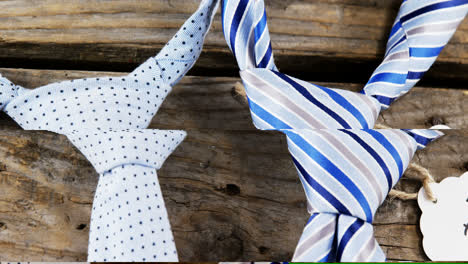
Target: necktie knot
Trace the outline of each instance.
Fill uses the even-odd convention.
[[[301,177],[305,180],[304,184],[310,212],[331,213],[343,214],[359,218],[367,222],[371,223],[376,210],[391,189],[400,178],[411,160],[415,151],[443,135],[444,134],[436,130],[410,130],[388,129],[383,130],[363,129],[341,129],[337,130],[329,129],[314,130],[304,129],[297,129],[293,130],[282,130],[287,136],[289,149],[292,155],[294,163]],[[317,193],[324,198],[332,202],[324,203],[316,198]],[[364,194],[363,190],[372,190]],[[307,191],[309,189],[316,192]]]
[[[103,173],[121,165],[131,164],[135,164],[153,168],[158,170],[162,165],[166,159],[183,140],[187,132],[179,130],[126,129],[124,130],[114,130],[100,131],[86,130],[72,131],[66,135],[71,141],[85,156],[92,164],[98,173]]]
[[[363,90],[358,93],[314,85],[279,72],[274,65],[263,0],[223,0],[222,12],[223,30],[226,40],[239,65],[241,77],[245,87],[254,124],[260,129],[281,131],[286,134],[289,150],[305,191],[311,216],[299,243],[293,261],[382,261],[386,257],[373,236],[372,220],[377,209],[406,169],[416,150],[442,135],[439,131],[425,130],[372,130],[381,110],[411,89],[432,64],[467,12],[467,0],[428,1],[408,0],[404,1],[390,35],[384,60],[376,70]]]
[[[95,197],[91,222],[88,260],[105,261],[128,252],[128,243],[142,245],[140,249],[121,258],[127,261],[143,260],[177,261],[177,254],[158,181],[156,171],[187,134],[183,131],[146,130],[165,98],[174,86],[188,71],[194,64],[201,53],[205,37],[209,29],[218,6],[219,0],[202,0],[199,7],[172,38],[155,57],[150,58],[131,73],[120,77],[103,77],[72,80],[55,83],[29,90],[16,86],[4,78],[0,78],[0,110],[4,109],[22,128],[29,130],[46,130],[66,135],[91,163],[100,175]],[[110,248],[108,242],[98,238],[105,233],[111,235],[111,230],[123,230],[125,227],[126,231],[114,237],[133,240]],[[145,209],[132,203],[140,201],[140,196],[143,204],[152,203]],[[149,234],[140,234],[140,228],[153,231]],[[138,220],[136,228],[132,229],[132,224]],[[129,210],[128,214],[121,214],[123,210]],[[154,246],[147,245],[149,240]],[[132,184],[132,188],[128,188],[128,184]]]
[[[407,167],[417,148],[421,148],[433,140],[443,135],[441,132],[433,130],[409,130],[387,129],[383,130],[359,129],[296,129],[292,130],[283,130],[287,137],[288,147],[300,178],[307,198],[309,211],[312,216],[305,228],[295,253],[293,260],[300,262],[308,260],[343,261],[354,261],[353,258],[366,259],[370,254],[354,247],[363,247],[355,241],[370,243],[369,247],[378,252],[378,258],[384,258],[383,253],[373,237],[372,222],[377,209],[383,202],[388,193],[400,178]],[[323,255],[324,250],[319,250],[320,245],[326,249],[327,254]],[[354,235],[354,243],[348,243]]]

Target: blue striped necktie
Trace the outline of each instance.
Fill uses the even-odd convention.
[[[381,109],[387,108],[393,101],[411,89],[432,64],[443,47],[447,43],[468,10],[468,1],[428,1],[408,0],[403,2],[392,30],[384,60],[374,73],[362,91],[358,93],[323,87],[306,82],[279,72],[274,63],[265,10],[264,1],[232,0],[222,0],[222,22],[225,38],[241,69],[240,74],[246,90],[253,121],[256,127],[263,130],[278,130],[286,134],[290,151],[305,191],[311,216],[305,228],[295,252],[293,261],[385,261],[385,256],[375,240],[371,223],[376,210],[402,175],[416,151],[443,134],[432,130],[372,130]]]
[[[321,128],[325,129],[338,128],[373,128],[380,111],[386,108],[395,100],[410,90],[435,61],[438,55],[454,33],[468,11],[468,0],[431,1],[407,0],[403,2],[390,34],[384,59],[360,93],[324,87],[306,82],[279,72],[274,63],[264,4],[264,0],[222,0],[222,19],[223,31],[227,42],[238,63],[248,98],[254,124],[260,129],[277,129],[290,127],[308,129]],[[275,123],[271,126],[264,120],[274,118]]]
[[[127,76],[90,78],[54,83],[30,90],[19,86],[0,76],[0,108],[10,116],[23,128],[29,130],[46,130],[66,135],[91,163],[99,174],[99,180],[93,203],[88,250],[88,261],[177,261],[178,257],[156,172],[186,135],[185,131],[146,129],[171,89],[195,63],[201,52],[204,40],[218,6],[218,0],[202,0],[198,10],[189,18],[175,35],[157,55],[150,58]]]
[[[293,261],[301,262],[308,261],[385,261],[385,255],[374,238],[372,223],[375,212],[384,200],[387,194],[400,178],[417,150],[443,134],[434,130],[413,130],[407,131],[395,129],[374,130],[370,129],[299,130],[284,130],[287,136],[289,150],[305,191],[311,216],[303,232],[294,254]]]

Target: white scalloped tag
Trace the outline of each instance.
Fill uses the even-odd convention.
[[[426,254],[433,261],[468,261],[468,172],[465,173],[459,177],[449,177],[438,183],[432,183],[431,188],[437,198],[437,202],[435,203],[427,199],[424,188],[421,188],[418,194],[418,204],[422,211],[420,222],[420,228],[423,235],[423,247]]]

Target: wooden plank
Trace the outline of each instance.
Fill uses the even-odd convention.
[[[237,76],[237,67],[224,41],[218,15],[207,39],[205,50],[193,72],[212,77],[186,77],[172,92],[151,124],[151,128],[188,129],[189,136],[168,160],[159,173],[181,261],[256,260],[289,260],[308,216],[302,189],[286,148],[284,137],[278,133],[257,131],[252,125],[249,112],[236,90],[242,90],[241,79],[215,76]],[[143,1],[116,0],[111,2],[95,0],[73,1],[49,0],[42,1],[10,0],[0,2],[0,55],[2,67],[52,68],[127,71],[158,51],[198,5],[199,0]],[[47,132],[23,131],[4,114],[0,114],[0,242],[0,260],[49,261],[85,261],[89,216],[97,175],[87,160],[62,136]],[[384,50],[386,38],[400,1],[358,0],[270,0],[267,5],[276,61],[282,71],[307,80],[335,81],[317,84],[357,91],[362,85],[348,82],[364,82],[381,59]],[[468,128],[466,77],[468,66],[468,21],[465,20],[430,72],[425,77],[429,87],[417,87],[381,114],[379,124],[403,128],[426,128],[436,124],[446,124],[454,128]],[[387,199],[379,209],[375,219],[375,235],[390,260],[427,260],[421,247],[421,236],[417,225],[420,214],[416,202]],[[468,169],[468,130],[453,130],[417,154],[414,161],[429,169],[438,182],[447,176],[457,176]],[[120,75],[125,73],[107,72],[0,69],[1,74],[26,87],[35,87],[55,81],[91,76]],[[418,190],[420,182],[403,178],[397,185],[398,189],[413,192]]]
[[[188,137],[169,159],[159,172],[161,184],[179,252],[181,261],[242,260],[289,260],[291,256],[307,218],[304,194],[287,150],[284,137],[280,133],[252,131],[189,130]],[[0,131],[0,189],[0,258],[7,260],[38,260],[72,261],[85,260],[90,209],[97,176],[92,167],[65,137],[48,132],[24,131],[16,127],[4,126]],[[421,237],[416,226],[420,213],[414,201],[387,200],[376,215],[375,224],[376,236],[391,260],[427,260],[420,246]],[[468,142],[468,130],[453,130],[418,154],[415,161],[428,168],[437,180],[450,176],[456,176],[466,169]],[[416,191],[420,183],[403,179],[397,188],[409,191]]]
[[[187,77],[175,88],[152,123],[153,128],[188,129],[189,136],[169,159],[159,173],[181,260],[186,261],[221,260],[289,260],[307,218],[303,191],[288,153],[284,137],[278,133],[257,131],[252,127],[247,107],[233,97],[233,88],[239,88],[239,78],[209,77]],[[47,132],[23,131],[3,114],[0,120],[0,230],[0,258],[7,260],[43,260],[68,261],[85,260],[90,209],[97,178],[97,174],[85,158],[62,136]],[[420,212],[414,201],[386,200],[375,217],[376,234],[390,260],[427,260],[420,246],[421,237],[416,228]],[[429,169],[438,182],[445,177],[460,175],[468,167],[468,130],[453,130],[417,154],[414,161]],[[430,92],[435,92],[437,97],[451,98],[453,106],[461,107],[466,91],[446,89],[418,88],[400,101],[412,96],[400,115],[385,117],[386,125],[414,124],[433,117],[423,110]],[[85,76],[121,75],[122,73],[1,69],[2,74],[27,87],[35,87],[49,82]],[[411,192],[417,191],[420,183],[413,180],[403,179],[396,188]],[[353,84],[329,84],[334,86],[356,90],[360,86]],[[451,119],[444,116],[451,125],[467,121],[462,118]],[[410,108],[415,112],[414,116],[408,113]]]
[[[21,67],[31,62],[41,64],[41,67],[68,67],[70,63],[96,67],[109,69],[118,65],[126,70],[156,53],[170,38],[198,4],[197,0],[152,1],[148,0],[139,1],[121,0],[109,2],[99,0],[71,1],[50,0],[44,1],[12,0],[0,2],[0,57],[3,65]],[[322,0],[318,1],[276,0],[267,2],[270,28],[277,64],[284,72],[298,72],[305,76],[321,78],[324,82],[334,77],[364,82],[382,58],[387,36],[401,1],[347,0]],[[428,73],[425,79],[435,81],[445,79],[465,80],[468,60],[468,20],[465,20],[442,53],[435,68]],[[219,13],[206,42],[205,51],[196,67],[195,72],[217,71],[217,75],[224,73],[235,74],[237,67],[227,47],[221,32]],[[54,62],[50,66],[46,66],[48,62]]]
[[[252,124],[248,108],[236,98],[236,91],[243,91],[240,78],[216,77],[202,77],[186,76],[174,89],[169,97],[163,104],[157,116],[152,122],[151,127],[156,128],[177,128],[245,130],[251,130],[255,129]],[[391,108],[381,113],[377,123],[396,128],[427,128],[437,124],[445,124],[453,128],[468,128],[468,107],[466,103],[468,96],[468,90],[422,87],[416,87],[403,97],[394,103]],[[104,72],[37,70],[23,69],[8,69],[2,68],[0,73],[14,82],[27,87],[37,87],[52,82],[69,79],[88,77],[124,75],[126,73]],[[313,82],[320,85],[357,91],[363,86],[359,84]]]

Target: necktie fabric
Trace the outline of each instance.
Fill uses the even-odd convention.
[[[306,194],[311,215],[296,249],[293,260],[298,262],[313,261],[385,261],[385,255],[375,240],[371,223],[376,210],[402,175],[416,151],[442,135],[441,132],[430,130],[372,130],[381,109],[387,108],[392,102],[412,88],[433,63],[443,47],[449,40],[468,11],[468,1],[425,1],[407,0],[403,2],[390,35],[384,60],[374,73],[362,91],[358,93],[318,86],[281,73],[275,66],[267,22],[264,1],[234,0],[222,0],[222,22],[225,38],[240,67],[240,74],[245,87],[253,122],[258,129],[280,131],[286,134],[290,151]]]
[[[205,37],[209,29],[218,5],[218,0],[202,0],[198,9],[184,24],[176,34],[156,56],[150,58],[131,73],[121,77],[110,77],[88,78],[54,83],[31,90],[15,85],[4,77],[0,77],[0,108],[10,116],[23,128],[29,130],[46,130],[66,135],[91,163],[99,174],[99,180],[94,200],[91,218],[88,257],[88,261],[179,261],[169,221],[157,176],[157,171],[172,152],[187,134],[183,131],[146,129],[173,85],[177,83],[193,65],[200,55]]]
[[[342,262],[357,261],[385,261],[385,255],[375,239],[373,233],[372,221],[377,209],[383,202],[388,193],[400,178],[417,150],[443,134],[435,130],[414,130],[408,131],[393,129],[376,130],[370,129],[345,129],[331,130],[286,130],[289,150],[305,191],[311,216],[305,227],[294,254],[293,261],[299,262],[310,261],[338,261]],[[425,139],[418,143],[418,139]]]
[[[290,127],[308,129],[357,128],[372,128],[381,109],[387,108],[389,104],[410,90],[435,61],[439,53],[452,36],[468,11],[468,0],[432,1],[409,0],[403,1],[391,32],[383,62],[379,65],[362,91],[358,93],[324,87],[306,82],[279,72],[274,63],[264,3],[262,0],[222,0],[222,19],[223,31],[227,42],[238,63],[248,98],[254,124],[260,129],[264,129],[266,118],[276,118],[275,129]],[[270,114],[265,117],[265,111]]]

